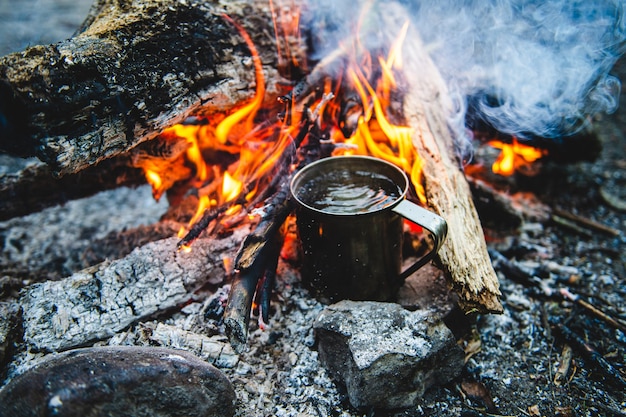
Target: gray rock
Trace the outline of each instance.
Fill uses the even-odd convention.
[[[0,392],[0,417],[53,416],[59,417],[138,416],[162,417],[213,416],[232,416],[234,412],[235,393],[230,381],[215,367],[186,352],[170,349],[143,347],[104,347],[80,349],[56,355],[10,381]]]
[[[21,311],[19,307],[16,303],[0,302],[0,368],[4,366],[9,360],[15,345],[21,337]]]
[[[329,371],[335,380],[346,387],[350,402],[355,407],[396,408],[410,407],[418,403],[425,390],[432,386],[446,383],[459,375],[464,363],[464,353],[457,344],[450,330],[427,310],[407,311],[395,303],[359,302],[345,300],[327,307],[320,313],[314,324],[318,345],[320,361]]]

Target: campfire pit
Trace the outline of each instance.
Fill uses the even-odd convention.
[[[203,314],[205,314],[211,309],[209,301],[206,304],[198,302],[194,302],[194,298],[188,298],[189,295],[193,293],[194,287],[202,282],[202,278],[198,274],[198,279],[191,276],[189,277],[190,281],[182,280],[181,284],[184,289],[180,294],[186,293],[182,298],[177,298],[172,301],[166,302],[164,304],[163,300],[154,300],[155,304],[152,305],[155,307],[149,307],[149,303],[146,303],[148,309],[144,311],[136,311],[129,315],[131,321],[125,322],[121,321],[114,327],[97,334],[96,339],[104,338],[108,337],[112,333],[117,333],[123,329],[129,329],[129,324],[133,330],[129,333],[125,333],[131,342],[144,343],[153,343],[174,344],[173,340],[182,337],[183,340],[186,340],[187,348],[197,342],[192,342],[198,330],[187,334],[183,333],[180,329],[170,328],[165,329],[162,325],[157,325],[155,326],[149,325],[142,330],[142,329],[133,326],[137,320],[145,321],[144,320],[151,317],[152,315],[163,311],[170,306],[176,309],[180,308],[181,304],[189,303],[196,306],[203,305]],[[439,150],[439,157],[437,152],[432,152],[432,150],[441,146],[441,144],[436,143],[438,137],[445,136],[445,134],[440,136],[434,135],[433,142],[426,141],[424,145],[424,153],[428,155],[435,155],[436,168],[431,167],[426,170],[427,173],[431,169],[436,172],[440,167],[438,158],[442,155],[449,157],[454,154],[446,150],[442,154]],[[246,356],[249,360],[254,357],[254,352],[259,350],[259,344],[255,348],[254,344],[260,342],[260,346],[272,346],[272,342],[265,341],[265,345],[263,344],[266,337],[273,337],[279,337],[275,334],[272,336],[271,326],[270,328],[270,333],[265,333],[259,332],[252,335],[253,339],[250,344],[252,351],[253,352]],[[474,292],[470,292],[469,295],[463,292],[461,286],[460,294],[462,303],[469,301],[473,303],[465,303],[466,307],[471,306],[475,307],[485,303],[485,300],[480,301],[480,296],[477,300],[472,298],[475,294],[480,293],[480,291]],[[458,185],[458,181],[461,181],[461,184],[466,184],[461,172],[457,164],[455,162],[453,157],[449,162],[444,162],[444,165],[448,163],[450,164],[450,168],[455,167],[453,172],[457,172],[459,176],[452,176],[452,180],[451,184]],[[297,279],[293,278],[285,278],[285,276],[282,276],[282,283],[279,284],[278,294],[285,295],[285,291],[288,293],[294,290],[286,288],[279,288],[286,283],[290,285],[297,285]],[[206,259],[206,255],[202,254],[198,255],[194,253],[195,249],[194,246],[198,245],[198,249],[205,243],[212,245],[206,240],[201,239],[212,239],[205,236],[199,240],[195,240],[192,244],[192,256],[199,256],[195,259]],[[314,317],[314,312],[319,311],[320,306],[318,305],[313,306],[313,301],[306,301],[303,305],[296,308],[299,310],[306,311],[306,305],[311,304],[309,315],[309,320]],[[245,232],[241,235],[234,234],[231,242],[236,242],[238,243],[231,247],[233,254],[227,258],[234,259],[235,246],[244,239],[241,237],[247,233]],[[423,115],[421,110],[414,110],[416,112],[414,123],[408,122],[413,126],[413,123],[418,126],[422,126]],[[61,347],[54,345],[50,348],[49,346],[41,345],[44,350],[50,349],[55,350],[59,349],[63,350],[73,346],[75,342],[71,342],[66,345],[61,345]],[[74,280],[77,284],[85,277],[84,273],[89,274],[89,270],[85,272],[73,275]],[[483,242],[482,233],[480,229],[480,224],[476,218],[475,222],[469,222],[475,224],[478,228],[478,242]],[[429,195],[429,205],[433,200],[437,202],[436,198],[442,195],[448,195],[448,193],[438,194],[436,192],[430,191],[435,195]],[[485,264],[489,271],[492,269],[489,259],[486,255],[486,247],[482,256],[486,260]],[[160,255],[155,255],[156,252],[148,252],[149,254],[139,252],[139,258],[158,256]],[[438,122],[431,122],[430,126],[446,127],[446,120]],[[436,209],[441,210],[441,208],[445,206],[446,201],[438,202],[433,203]],[[442,253],[442,262],[445,266],[454,263],[449,260],[445,260],[446,253]],[[439,175],[433,175],[429,183],[436,183],[440,179]],[[289,277],[289,271],[281,270],[280,268],[285,268],[285,264],[281,266],[279,266],[279,276],[281,272],[288,277]],[[297,358],[298,352],[294,351],[291,352],[296,354],[296,359],[292,359],[295,361],[292,365],[294,370],[298,367]],[[164,264],[182,262],[188,262],[186,261],[179,261],[171,259],[166,260]],[[177,293],[177,289],[176,291],[165,291],[166,295],[166,298]],[[294,303],[286,302],[286,308],[294,308],[296,301],[292,302]],[[473,211],[473,205],[471,202],[471,198],[468,198],[468,205],[470,212]],[[120,276],[118,270],[112,268],[109,273]],[[30,330],[35,337],[38,333],[37,328],[31,328]],[[471,197],[468,191],[462,191],[461,194],[467,197]],[[331,395],[329,402],[325,402],[324,404],[331,404],[335,401]],[[493,291],[488,291],[486,293],[497,294],[497,285]],[[459,248],[454,250],[451,250],[452,256],[459,256],[453,254],[459,251]],[[182,253],[178,253],[175,257],[184,258],[185,255]],[[212,264],[222,264],[221,263],[221,259],[211,262]],[[409,120],[412,120],[410,112],[404,116]],[[259,388],[256,392],[257,394],[262,393],[265,388]],[[306,326],[303,326],[301,332],[305,334],[307,333]],[[300,370],[295,372],[302,372],[301,377],[306,373],[301,367]],[[166,250],[165,252],[168,256],[173,255],[171,251]],[[170,246],[164,245],[161,249],[171,248],[171,243],[170,244]],[[449,275],[452,271],[446,271],[449,281],[451,278]],[[448,282],[457,283],[460,281],[453,279]],[[295,298],[300,301],[300,294],[296,294]],[[135,262],[130,259],[128,261],[131,266]],[[228,272],[230,269],[227,264],[224,268]],[[443,171],[448,174],[450,172],[447,168]],[[306,341],[307,337],[305,335],[304,339],[305,339],[304,343],[310,343]],[[58,281],[68,283],[69,283],[69,280]],[[118,343],[112,339],[111,343],[113,344]],[[158,277],[155,281],[155,287],[158,282]],[[65,325],[62,321],[56,324]],[[470,232],[470,234],[474,233],[474,238],[476,238],[475,232]],[[202,274],[202,270],[200,266],[199,273]],[[204,289],[199,289],[202,291],[207,290],[206,286]],[[146,291],[151,292],[154,288],[150,287],[153,288]],[[497,310],[499,308],[495,307],[491,309]],[[170,239],[170,242],[175,241],[175,239]],[[410,101],[410,95],[406,99]],[[456,272],[463,275],[463,272]],[[445,147],[451,145],[448,143]],[[270,325],[272,324],[272,320],[270,320]],[[226,358],[229,355],[227,351]],[[191,306],[188,311],[192,310]],[[419,87],[416,91],[420,91]],[[412,106],[404,106],[410,108]],[[463,216],[459,216],[459,218],[463,218]],[[218,269],[223,267],[220,265]],[[62,288],[61,284],[58,288]],[[202,341],[202,343],[206,343],[206,341]],[[239,401],[243,401],[241,397]],[[451,194],[456,195],[456,192]],[[467,271],[464,275],[467,276]],[[284,340],[279,343],[284,343]],[[225,347],[228,344],[224,343]],[[107,267],[104,265],[100,267]],[[462,281],[466,283],[467,285],[467,281]],[[184,338],[180,335],[186,336]],[[249,233],[250,229],[246,232]],[[156,251],[160,253],[160,250]],[[459,271],[456,268],[455,271]],[[473,268],[471,272],[474,272]],[[132,288],[132,284],[131,286],[128,288]],[[192,318],[192,315],[188,316]],[[165,336],[169,334],[171,336]],[[307,355],[302,355],[303,357]],[[336,393],[332,395],[337,395]],[[419,109],[419,107],[415,108]]]

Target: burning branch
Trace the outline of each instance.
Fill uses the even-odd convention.
[[[279,230],[293,209],[289,188],[291,175],[282,177],[278,190],[263,208],[263,214],[254,231],[246,237],[236,257],[235,268],[238,272],[231,285],[231,290],[224,314],[224,321],[229,339],[235,351],[240,352],[245,348],[251,311],[256,292],[260,307],[260,323],[268,323],[268,318],[270,300],[279,257],[284,238]],[[325,94],[320,104],[313,111],[307,110],[301,128],[293,141],[297,150],[309,135],[317,120],[322,106],[334,96]],[[316,136],[312,134],[309,138],[312,146],[320,146],[319,141],[311,140]],[[304,156],[299,167],[308,164],[310,158]],[[319,156],[319,151],[312,154]]]

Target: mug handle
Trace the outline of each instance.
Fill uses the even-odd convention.
[[[417,261],[400,274],[400,278],[404,279],[419,269],[432,259],[436,255],[447,235],[448,227],[446,221],[438,215],[410,201],[404,199],[391,210],[404,218],[422,227],[430,232],[434,240],[434,248],[426,255]]]

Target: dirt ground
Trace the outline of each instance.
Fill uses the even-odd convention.
[[[260,393],[246,387],[245,375],[234,373],[240,404],[239,415],[418,416],[626,416],[626,388],[618,378],[626,379],[626,334],[593,315],[581,303],[546,294],[545,288],[566,289],[614,317],[626,322],[626,262],[623,254],[626,246],[626,157],[626,94],[623,90],[616,114],[598,116],[592,124],[602,146],[599,156],[591,161],[564,162],[546,158],[539,173],[532,177],[516,176],[501,183],[510,196],[518,192],[526,209],[548,207],[552,216],[537,218],[529,215],[513,226],[493,213],[481,212],[490,248],[538,279],[530,283],[498,265],[504,314],[471,317],[449,316],[448,322],[456,331],[468,357],[462,376],[448,385],[429,390],[420,405],[406,411],[353,410],[340,390],[333,386],[322,372],[305,376],[311,369],[292,365],[286,360],[267,371],[277,394]],[[92,0],[0,0],[0,55],[21,50],[28,45],[53,42],[70,36],[87,13]],[[272,335],[253,332],[251,342],[260,344],[251,355],[260,355],[249,364],[260,366],[276,357],[287,340],[268,342]],[[596,362],[564,332],[563,328],[572,330],[604,360],[619,378],[612,377],[606,366]],[[576,227],[564,224],[556,213],[570,213],[602,225],[605,229],[574,221]],[[308,328],[298,328],[291,333],[302,337],[298,349],[314,349]],[[573,355],[563,380],[557,376],[562,361],[565,344],[571,346]],[[305,323],[313,317],[318,306],[299,299],[289,305],[303,303],[301,320]],[[613,71],[626,83],[626,62],[620,62]],[[137,210],[159,212],[163,207],[137,205]],[[73,266],[59,265],[63,274]],[[302,399],[303,404],[286,404],[297,399]],[[142,191],[137,198],[145,198],[149,192]],[[293,297],[303,296],[296,288]],[[308,367],[315,366],[313,355]],[[8,164],[10,160],[1,159],[0,164]],[[279,334],[280,326],[272,334]]]

